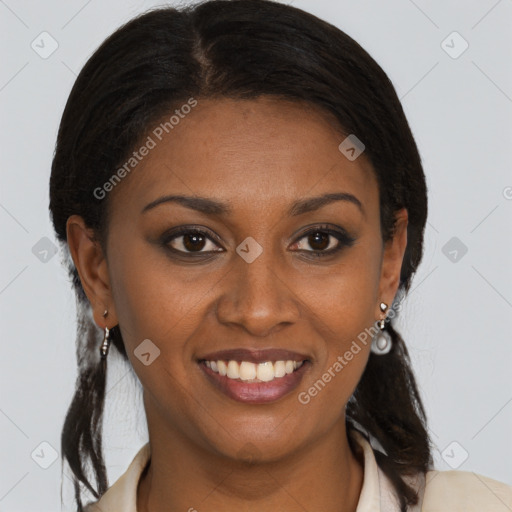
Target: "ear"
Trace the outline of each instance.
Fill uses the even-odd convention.
[[[84,290],[91,304],[94,318],[97,325],[103,329],[107,327],[111,328],[117,324],[117,317],[112,296],[106,259],[99,243],[94,237],[94,231],[87,227],[82,217],[77,215],[73,215],[68,218],[66,226],[67,236],[67,241],[71,255],[78,272]],[[103,315],[105,310],[109,311],[106,319]]]
[[[377,314],[376,317],[379,318],[383,315],[380,309],[380,302],[385,302],[389,308],[398,290],[400,282],[400,274],[403,260],[407,244],[407,236],[408,214],[407,209],[403,208],[395,213],[396,224],[393,237],[387,241],[384,247],[379,288],[379,301],[376,307]]]

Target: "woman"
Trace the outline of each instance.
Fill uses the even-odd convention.
[[[60,125],[50,184],[50,209],[57,237],[70,250],[70,268],[79,304],[79,379],[62,433],[62,452],[74,475],[78,510],[140,512],[174,510],[393,511],[509,510],[512,506],[512,488],[474,473],[434,471],[424,412],[404,343],[392,322],[421,259],[427,210],[427,191],[419,154],[396,93],[384,72],[358,44],[334,26],[296,8],[263,0],[212,0],[191,8],[154,10],[131,21],[108,38],[85,65],[70,94]],[[149,438],[122,477],[109,488],[103,461],[101,431],[107,362],[117,352],[131,365],[142,385]],[[97,500],[84,508],[80,485],[85,486]],[[87,478],[88,462],[93,469],[96,485]]]

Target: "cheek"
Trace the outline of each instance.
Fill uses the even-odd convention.
[[[110,276],[118,320],[128,356],[135,371],[142,383],[151,390],[163,383],[165,387],[175,386],[188,380],[193,347],[188,344],[187,340],[192,339],[195,331],[204,319],[204,306],[208,301],[208,292],[214,288],[218,278],[215,273],[194,272],[188,269],[181,270],[178,266],[172,264],[142,241],[123,248],[123,252],[112,250],[112,270]],[[137,356],[150,352],[150,357],[143,361]],[[148,359],[152,361],[149,365],[145,365]],[[158,355],[153,361],[153,353]]]
[[[303,290],[299,293],[305,298],[312,313],[312,318],[317,319],[317,328],[329,341],[330,347],[339,351],[344,351],[346,346],[363,331],[377,320],[375,316],[375,306],[378,301],[379,277],[380,264],[378,248],[372,248],[363,241],[348,254],[341,264],[332,267],[331,271],[319,273],[309,274],[298,281],[298,286]]]
[[[122,252],[113,250],[111,278],[114,300],[119,322],[127,333],[126,343],[132,344],[141,339],[149,338],[162,343],[168,342],[166,338],[178,323],[183,321],[193,308],[193,304],[197,301],[197,295],[204,294],[203,288],[207,288],[207,283],[197,283],[183,282],[184,273],[176,266],[172,267],[158,252],[148,246],[146,242],[141,241],[124,247]]]
[[[308,412],[306,421],[311,429],[318,429],[317,418],[322,417],[323,428],[327,428],[344,414],[345,406],[356,387],[365,369],[370,352],[371,336],[364,332],[374,323],[374,282],[370,279],[353,277],[338,278],[329,290],[328,300],[323,296],[317,302],[315,309],[310,312],[315,324],[314,330],[323,338],[323,349],[317,353],[318,359],[310,377],[299,390],[298,401]]]
[[[161,261],[150,261],[145,253],[134,248],[128,250],[117,259],[111,278],[116,312],[127,354],[134,370],[145,390],[155,398],[154,403],[160,405],[162,396],[167,405],[162,413],[169,414],[182,409],[183,405],[179,391],[188,378],[186,368],[187,353],[185,349],[186,340],[190,334],[186,327],[191,325],[189,316],[194,304],[194,294],[185,291],[176,275],[171,278],[168,267],[163,269]]]
[[[346,259],[329,274],[310,276],[302,281],[303,294],[307,299],[310,318],[315,330],[323,341],[323,350],[318,352],[318,362],[311,380],[307,382],[307,388],[301,390],[305,392],[304,401],[312,400],[312,406],[321,408],[330,402],[340,404],[340,408],[332,411],[333,417],[341,412],[342,408],[353,392],[365,368],[370,351],[371,333],[369,329],[377,319],[375,315],[375,306],[378,301],[379,257],[378,247],[370,247],[363,242]]]

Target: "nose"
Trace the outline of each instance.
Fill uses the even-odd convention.
[[[248,263],[241,258],[236,259],[233,267],[224,280],[224,290],[217,302],[216,314],[219,322],[226,325],[235,325],[242,328],[253,336],[263,337],[294,323],[300,318],[300,301],[297,292],[293,290],[293,284],[276,263],[270,251],[264,251],[253,263]]]

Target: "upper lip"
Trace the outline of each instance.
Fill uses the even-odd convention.
[[[199,361],[213,361],[222,360],[227,361],[231,360],[238,361],[246,361],[254,363],[260,363],[268,361],[290,360],[300,362],[300,361],[309,360],[307,355],[284,349],[257,349],[235,348],[209,353],[199,358]]]

